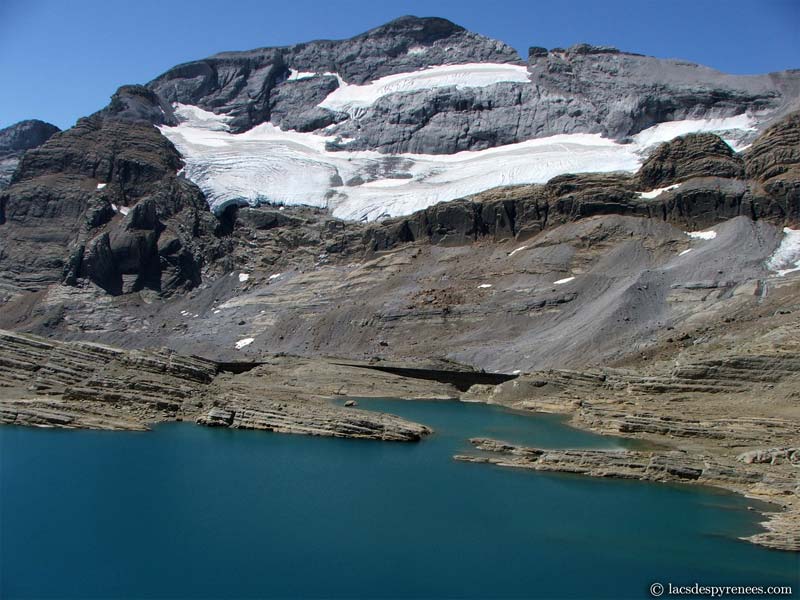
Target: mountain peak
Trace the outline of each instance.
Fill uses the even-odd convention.
[[[37,119],[30,119],[21,121],[3,129],[0,129],[0,157],[10,154],[20,153],[31,148],[39,146],[55,133],[61,130],[54,125]]]
[[[366,32],[362,36],[367,37],[403,34],[412,36],[421,42],[431,42],[458,33],[466,31],[464,28],[446,19],[437,17],[419,17],[411,15],[406,15],[397,18],[387,23]]]

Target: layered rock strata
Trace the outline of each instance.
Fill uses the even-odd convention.
[[[345,391],[337,376],[343,368],[324,361],[294,361],[289,357],[276,358],[271,364],[241,375],[219,374],[219,366],[216,362],[166,351],[124,350],[103,345],[77,342],[66,343],[0,330],[0,423],[44,427],[142,430],[157,422],[191,420],[207,425],[313,435],[397,441],[417,441],[431,432],[430,428],[394,416],[338,406],[329,402],[329,397]],[[347,391],[356,395],[420,397],[451,397],[456,390],[450,387],[352,367]],[[292,379],[288,374],[293,370],[307,374],[309,379]]]

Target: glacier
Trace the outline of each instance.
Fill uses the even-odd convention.
[[[189,105],[174,104],[175,113],[180,122],[175,126],[159,126],[160,131],[174,144],[184,159],[183,175],[203,189],[212,210],[218,214],[231,205],[303,205],[326,208],[339,219],[370,221],[409,214],[434,204],[460,198],[498,186],[544,183],[555,176],[568,173],[636,171],[649,150],[659,143],[690,132],[718,131],[735,150],[742,134],[753,130],[755,120],[748,115],[702,120],[687,120],[661,123],[643,131],[622,143],[594,134],[563,134],[476,151],[465,151],[449,155],[403,154],[388,155],[374,151],[327,150],[329,144],[342,144],[342,137],[283,130],[268,122],[236,135],[229,130],[230,117]],[[480,65],[450,65],[384,77],[363,86],[344,84],[325,98],[319,106],[357,112],[384,95],[439,86],[481,86],[528,76],[525,66],[484,64]],[[291,72],[290,78],[315,77],[317,73]]]

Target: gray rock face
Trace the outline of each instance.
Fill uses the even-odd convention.
[[[531,48],[528,58],[529,83],[498,83],[484,87],[447,87],[386,95],[354,117],[318,107],[320,102],[339,85],[335,73],[348,84],[362,85],[388,75],[419,70],[431,66],[480,62],[524,64],[515,51],[505,44],[477,35],[445,20],[405,17],[348,40],[311,42],[288,47],[224,53],[173,68],[147,85],[164,101],[191,104],[232,117],[231,129],[239,133],[267,120],[285,129],[320,131],[352,140],[330,149],[375,150],[388,153],[408,152],[437,154],[488,148],[561,133],[599,133],[619,140],[663,121],[733,116],[748,111],[763,111],[770,118],[800,106],[800,71],[754,76],[728,75],[685,61],[659,59],[622,52],[617,49],[580,44],[567,49]],[[289,79],[290,70],[320,75],[304,79]]]
[[[25,120],[0,130],[0,191],[9,185],[21,157],[27,150],[38,147],[48,140],[51,136],[60,131],[57,126],[38,120]]]

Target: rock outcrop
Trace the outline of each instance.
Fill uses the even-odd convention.
[[[130,109],[121,108],[110,117],[111,109],[80,121],[75,127],[50,139],[45,144],[24,154],[11,187],[0,193],[0,270],[6,297],[62,282],[74,285],[79,278],[90,280],[112,295],[147,288],[165,293],[199,284],[203,262],[217,251],[219,221],[209,213],[204,197],[197,187],[176,175],[183,162],[174,147],[147,122],[130,115]],[[111,107],[125,102],[116,98]]]
[[[658,146],[643,164],[637,174],[640,188],[646,190],[665,187],[697,177],[716,177],[734,179],[744,177],[744,163],[722,139],[713,134],[689,134]]]
[[[747,176],[758,182],[763,190],[771,197],[776,199],[776,210],[792,215],[796,222],[800,217],[800,166],[800,112],[795,112],[767,129],[744,154]]]

